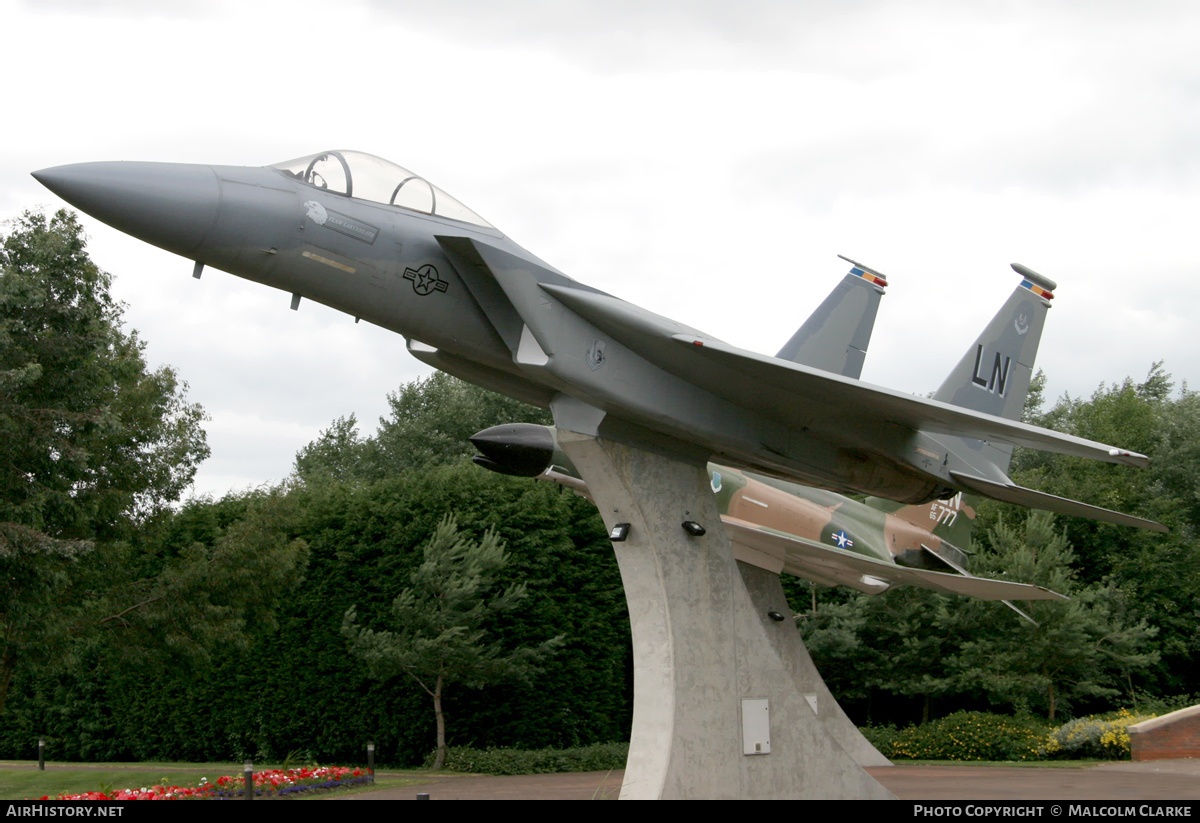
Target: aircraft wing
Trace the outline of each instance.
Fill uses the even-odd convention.
[[[604,332],[658,363],[663,368],[740,406],[756,399],[753,409],[797,428],[817,430],[845,431],[856,428],[866,433],[891,424],[929,433],[997,441],[1025,447],[1144,468],[1150,461],[1143,455],[1069,435],[876,386],[822,370],[743,350],[713,338],[676,330],[677,324],[604,293],[545,283],[540,287]],[[679,346],[675,352],[665,352],[662,344],[667,335]],[[847,414],[854,418],[855,425],[847,425]]]
[[[878,593],[893,585],[911,585],[947,594],[958,594],[985,600],[1018,601],[1045,600],[1068,600],[1065,596],[1039,586],[964,575],[913,569],[874,559],[860,554],[766,529],[738,518],[723,516],[722,522],[739,558],[766,568],[775,568],[824,585],[845,585],[870,594]]]
[[[844,376],[743,350],[615,297],[581,285],[511,255],[476,238],[437,237],[442,247],[480,273],[489,272],[509,299],[505,311],[514,311],[543,349],[552,352],[553,335],[548,326],[553,313],[544,310],[548,297],[666,372],[731,403],[778,422],[791,429],[824,436],[834,446],[869,448],[879,442],[881,431],[904,438],[917,431],[1005,443],[1137,467],[1149,466],[1144,455],[953,405],[867,384]]]
[[[860,382],[738,349],[727,344],[684,334],[675,334],[673,340],[693,349],[696,357],[721,368],[723,376],[734,373],[744,376],[737,390],[726,389],[725,393],[749,392],[749,396],[761,395],[765,385],[794,398],[792,402],[836,411],[844,416],[847,410],[858,418],[877,425],[898,424],[913,430],[1004,442],[1019,446],[1144,468],[1150,461],[1143,455],[1088,440]],[[809,411],[811,429],[830,413],[820,414]]]

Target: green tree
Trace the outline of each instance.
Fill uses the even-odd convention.
[[[352,482],[356,480],[374,479],[376,473],[373,442],[359,436],[356,414],[351,413],[348,417],[340,417],[297,453],[294,466],[295,474],[306,482],[332,481],[338,483]]]
[[[989,531],[980,552],[976,556],[973,571],[981,575],[1034,583],[1070,597],[1068,601],[1033,601],[1017,604],[1037,622],[1026,621],[1012,611],[996,611],[997,604],[963,600],[955,611],[964,641],[948,664],[962,691],[981,689],[993,703],[1007,704],[1019,710],[1041,710],[1053,721],[1063,709],[1080,700],[1115,697],[1131,675],[1156,663],[1160,655],[1149,647],[1158,630],[1129,614],[1125,594],[1114,584],[1080,584],[1071,564],[1075,557],[1063,532],[1055,530],[1052,514],[1031,511],[1018,529],[1001,522]]]
[[[104,537],[163,508],[189,485],[199,463],[209,454],[202,427],[203,409],[186,401],[186,387],[170,367],[147,370],[142,340],[121,328],[121,306],[108,294],[112,279],[88,258],[81,228],[72,214],[62,210],[52,218],[29,212],[17,221],[0,248],[0,522],[32,529],[51,541]]]
[[[981,507],[981,521],[995,523],[975,543],[970,571],[981,576],[1037,584],[1071,597],[1068,602],[1044,601],[1016,604],[1038,622],[1031,623],[1000,603],[939,594],[915,588],[901,588],[874,596],[825,594],[832,602],[807,615],[800,625],[813,657],[835,694],[857,702],[876,694],[920,699],[922,723],[932,719],[935,699],[951,707],[976,706],[981,700],[993,706],[1006,705],[1018,711],[1038,710],[1053,719],[1073,704],[1114,697],[1155,664],[1160,656],[1150,643],[1158,631],[1133,611],[1130,597],[1114,583],[1084,583],[1072,566],[1075,555],[1050,514],[1020,510],[1021,525],[1015,528],[998,519],[999,504]]]
[[[0,249],[0,581],[0,712],[15,668],[21,659],[50,655],[63,639],[73,601],[63,599],[77,575],[79,559],[100,540],[126,535],[177,499],[208,452],[202,427],[203,409],[185,401],[185,387],[169,367],[148,371],[143,355],[144,343],[121,327],[121,307],[109,294],[111,279],[88,258],[82,229],[72,213],[60,211],[52,217],[28,212],[14,222]]]
[[[84,642],[102,646],[110,661],[144,667],[155,654],[170,662],[206,663],[220,648],[245,650],[276,627],[276,610],[282,595],[299,582],[308,560],[307,544],[289,535],[300,516],[294,503],[279,489],[247,493],[240,502],[241,516],[204,540],[181,541],[165,534],[133,543],[119,541],[102,544],[85,560],[75,588],[79,602],[76,623],[95,630]],[[186,508],[197,509],[195,500]]]
[[[380,470],[388,473],[471,457],[476,452],[469,439],[475,432],[493,425],[522,422],[545,424],[551,423],[548,411],[465,382],[441,372],[437,372],[425,380],[409,383],[388,397],[391,412],[389,417],[381,419],[378,433],[375,439]]]
[[[375,481],[411,470],[418,470],[469,458],[475,451],[468,438],[476,432],[494,425],[521,422],[550,424],[548,411],[465,382],[439,371],[427,378],[416,380],[389,394],[390,415],[380,419],[378,431],[373,436],[361,437],[355,415],[340,418],[297,454],[295,469],[297,476],[306,482],[363,480]]]
[[[822,594],[827,599],[797,622],[805,643],[831,690],[842,701],[867,702],[875,692],[919,700],[921,723],[932,719],[934,699],[955,696],[959,691],[945,664],[958,650],[961,639],[950,615],[961,599],[913,587],[902,587],[878,595],[833,591]]]
[[[1141,471],[1082,459],[1017,449],[1013,477],[1022,485],[1154,519],[1171,529],[1163,534],[1076,518],[1060,518],[1076,555],[1073,565],[1082,583],[1114,585],[1127,592],[1130,613],[1160,630],[1156,643],[1163,657],[1153,671],[1150,687],[1170,694],[1200,689],[1200,635],[1195,629],[1200,613],[1200,578],[1194,571],[1200,564],[1200,542],[1195,538],[1200,527],[1200,400],[1185,388],[1176,394],[1171,376],[1156,362],[1142,381],[1130,379],[1100,387],[1087,399],[1063,397],[1048,411],[1036,413],[1030,422],[1139,451],[1151,457],[1151,468]]]
[[[475,689],[497,680],[529,677],[536,671],[537,662],[564,645],[562,634],[534,646],[507,649],[501,641],[488,638],[488,625],[496,614],[514,609],[527,595],[524,582],[494,593],[494,577],[509,559],[496,533],[489,529],[477,543],[460,534],[455,517],[447,514],[425,546],[423,562],[410,577],[410,585],[392,601],[391,630],[377,631],[359,626],[355,606],[348,609],[341,627],[352,651],[365,662],[372,676],[386,678],[399,674],[410,676],[432,699],[437,729],[437,750],[434,769],[444,766],[447,742],[442,702],[444,689],[455,682]]]

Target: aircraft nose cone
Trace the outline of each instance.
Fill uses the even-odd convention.
[[[37,180],[69,203],[113,227],[160,247],[188,257],[199,248],[215,224],[220,198],[219,182],[214,169],[204,165],[139,162],[95,162],[54,167],[31,173]]]

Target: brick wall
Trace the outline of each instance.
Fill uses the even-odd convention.
[[[1127,727],[1131,740],[1132,760],[1138,761],[1185,758],[1200,758],[1200,706],[1194,706]]]

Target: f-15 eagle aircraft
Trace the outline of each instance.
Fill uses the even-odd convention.
[[[446,193],[401,166],[357,151],[328,151],[267,167],[243,167],[137,162],[102,162],[60,166],[35,172],[34,177],[71,204],[120,230],[194,261],[194,277],[207,265],[289,292],[293,309],[306,297],[402,334],[417,359],[471,382],[550,409],[558,429],[615,441],[692,463],[715,462],[839,492],[875,495],[907,504],[920,504],[966,492],[1048,510],[1161,530],[1149,521],[1019,487],[1006,475],[1007,457],[1015,445],[1140,467],[1148,458],[1122,449],[1021,423],[1005,411],[1024,393],[1031,375],[1033,329],[1039,330],[1054,285],[1028,269],[1007,315],[961,363],[932,400],[863,383],[856,377],[795,361],[786,348],[777,358],[746,351],[573,280],[522,248]]]

